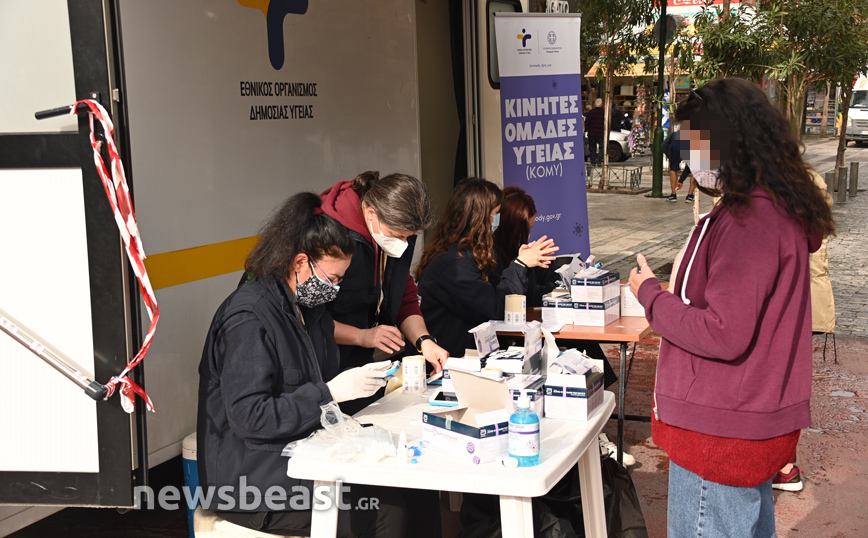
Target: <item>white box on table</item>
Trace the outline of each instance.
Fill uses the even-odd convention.
[[[426,447],[441,451],[472,463],[485,463],[493,461],[498,457],[508,455],[508,423],[513,407],[506,378],[495,379],[481,374],[459,370],[454,368],[450,372],[450,376],[461,406],[442,410],[423,412],[423,440]]]
[[[570,291],[572,300],[576,302],[581,302],[604,303],[611,299],[620,296],[620,276],[618,272],[589,268],[575,275],[571,280]]]
[[[556,290],[543,296],[542,302],[541,317],[543,323],[558,323],[573,324],[575,317],[573,312],[574,302],[567,290]]]
[[[576,350],[567,350],[552,365],[546,378],[544,404],[546,417],[553,418],[586,421],[603,402],[604,396],[602,361],[591,359]]]
[[[622,316],[639,317],[645,317],[645,313],[644,308],[631,291],[629,283],[623,285],[621,288],[621,298],[620,315]]]
[[[620,297],[614,297],[603,303],[591,302],[574,302],[574,317],[576,325],[580,325],[602,327],[617,321],[620,315]]]

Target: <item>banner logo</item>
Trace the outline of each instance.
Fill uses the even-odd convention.
[[[522,47],[526,47],[527,45],[527,41],[532,38],[532,34],[524,33],[527,31],[524,29],[522,29],[522,33],[518,34],[517,38],[522,41]]]
[[[284,17],[289,14],[296,14],[301,15],[305,14],[308,8],[308,0],[237,0],[241,6],[258,9],[262,11],[266,18],[268,50],[270,62],[275,70],[280,70],[283,66],[285,58],[285,51],[283,29]]]
[[[557,36],[555,32],[554,31],[550,31],[547,36],[548,43],[553,46],[557,41]]]

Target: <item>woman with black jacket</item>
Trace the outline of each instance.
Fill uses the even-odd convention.
[[[416,272],[421,300],[421,309],[433,334],[452,357],[462,357],[466,349],[474,347],[472,335],[467,332],[480,323],[495,319],[503,319],[506,295],[526,293],[529,269],[537,266],[548,267],[557,248],[553,241],[545,237],[520,247],[517,256],[502,273],[497,287],[488,280],[497,266],[494,252],[493,229],[497,224],[503,194],[498,186],[484,179],[468,178],[459,182],[449,199],[444,216],[435,229],[433,239],[424,252]]]
[[[528,242],[537,211],[533,198],[522,189],[515,186],[508,186],[503,191],[503,198],[500,211],[500,224],[494,233],[494,243],[498,261],[498,265],[490,281],[497,285],[503,272],[518,254],[520,246]],[[560,277],[550,268],[537,267],[528,271],[528,280],[526,294],[528,307],[542,306],[542,297],[553,290]],[[604,360],[604,383],[607,387],[617,382],[618,378],[598,342],[581,340],[562,340],[558,343],[567,347],[579,349],[594,359]]]
[[[290,441],[304,438],[320,426],[321,405],[370,396],[386,383],[381,378],[389,362],[340,371],[333,321],[324,304],[334,299],[356,246],[345,228],[322,212],[319,196],[303,192],[288,199],[263,230],[261,238],[246,260],[246,271],[249,276],[219,307],[210,327],[199,368],[200,379],[197,433],[199,478],[205,494],[216,492],[211,505],[222,517],[238,525],[280,535],[310,535],[312,483],[288,477],[281,450]],[[337,519],[340,536],[403,537],[407,518],[400,491],[352,485],[344,496],[379,498],[379,510],[341,510]],[[297,497],[301,490],[307,488],[307,505]],[[275,500],[274,487],[284,500]]]
[[[439,373],[448,356],[431,336],[419,308],[417,286],[410,273],[417,232],[428,228],[431,220],[429,198],[424,184],[416,178],[402,174],[393,174],[380,178],[378,172],[361,173],[352,181],[342,181],[322,193],[323,210],[349,229],[356,246],[356,250],[337,298],[330,307],[335,321],[335,337],[340,347],[341,369],[359,366],[371,362],[376,349],[391,354],[405,348],[404,336]]]

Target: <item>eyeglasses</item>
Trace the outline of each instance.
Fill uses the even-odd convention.
[[[704,99],[697,93],[697,89],[693,89],[690,93],[691,97],[695,96],[696,97],[701,101],[705,102],[704,101]]]
[[[325,278],[332,287],[336,286],[340,284],[343,280],[343,278],[338,278],[333,281],[318,265],[315,261],[311,259],[312,264],[313,264]]]

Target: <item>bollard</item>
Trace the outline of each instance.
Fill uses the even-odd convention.
[[[847,167],[839,167],[838,194],[837,204],[846,204],[847,192]]]
[[[859,171],[859,162],[850,162],[849,183],[849,196],[853,197],[857,196],[857,187]]]
[[[830,171],[825,173],[825,179],[827,191],[830,195],[834,193],[836,189],[835,188],[835,171]]]

